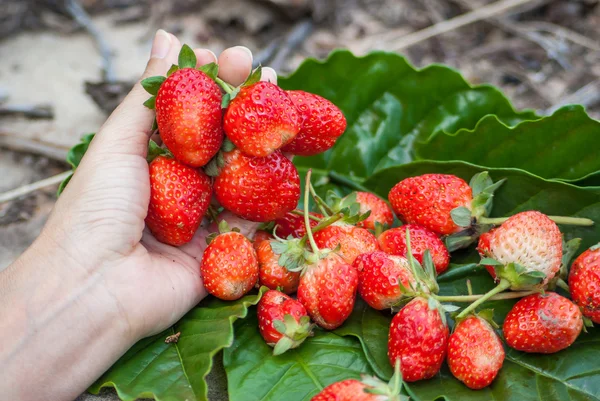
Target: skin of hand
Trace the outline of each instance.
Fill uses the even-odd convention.
[[[27,251],[0,275],[0,363],[3,373],[0,377],[0,395],[13,400],[73,400],[139,339],[159,332],[170,326],[206,296],[199,272],[199,262],[205,247],[206,228],[200,228],[191,242],[178,248],[158,242],[144,227],[150,193],[148,165],[145,159],[154,113],[141,105],[149,96],[138,82],[123,102],[100,129],[72,179],[56,204],[41,234]],[[247,48],[239,46],[224,50],[218,58],[210,50],[195,49],[199,65],[218,61],[220,78],[235,86],[240,85],[251,71],[252,55]],[[176,64],[181,42],[171,34],[159,29],[154,39],[150,59],[142,78],[157,75],[165,75],[171,65]],[[253,235],[257,225],[226,214],[229,225],[238,227],[247,235]],[[271,68],[263,68],[262,79],[276,82],[276,74]]]

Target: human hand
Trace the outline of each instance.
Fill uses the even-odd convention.
[[[60,244],[78,266],[89,274],[99,274],[106,280],[105,284],[113,294],[122,319],[126,322],[134,337],[156,333],[171,325],[206,295],[199,273],[199,261],[205,247],[206,230],[201,228],[191,242],[179,248],[160,243],[144,227],[150,192],[148,165],[145,159],[154,113],[142,106],[148,95],[138,82],[130,93],[98,132],[87,153],[57,204],[44,232],[45,236]],[[195,50],[199,66],[212,62],[219,62],[219,76],[225,81],[235,86],[241,84],[251,71],[252,56],[248,48],[234,47],[224,51],[217,59],[212,52],[202,49]],[[176,64],[181,45],[177,37],[159,30],[153,44],[152,55],[142,78],[165,74],[172,64]],[[241,226],[249,235],[257,225],[239,220],[232,223]],[[262,79],[276,81],[276,75],[272,69],[264,68]]]

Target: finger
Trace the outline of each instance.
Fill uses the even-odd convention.
[[[101,148],[103,153],[117,152],[121,154],[132,154],[145,156],[149,137],[152,133],[151,129],[154,118],[154,112],[142,105],[150,96],[141,85],[139,80],[124,100],[111,115],[100,130],[93,145]],[[152,45],[151,56],[141,79],[152,76],[165,75],[172,64],[176,64],[181,45],[176,37],[160,29],[156,34]]]
[[[218,56],[219,72],[219,77],[228,83],[234,86],[239,86],[246,80],[252,69],[252,63],[253,59],[251,51],[247,48],[243,46],[235,46],[225,50]]]
[[[217,58],[215,54],[211,51],[207,49],[194,49],[194,52],[196,56],[197,60],[197,67],[200,67],[204,65],[217,62]]]
[[[261,80],[262,81],[270,82],[274,84],[277,84],[277,74],[273,68],[269,67],[262,67]]]

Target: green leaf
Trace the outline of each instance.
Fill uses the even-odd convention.
[[[135,345],[89,388],[89,392],[96,394],[104,387],[114,387],[121,399],[126,401],[151,397],[161,401],[195,400],[207,400],[207,385],[205,379],[212,366],[212,359],[216,353],[233,344],[233,322],[247,316],[249,306],[258,303],[263,290],[259,294],[246,296],[237,301],[227,302],[211,297],[193,309],[171,328],[151,337],[142,340]],[[182,333],[177,343],[168,344],[164,342],[166,337],[178,332]]]
[[[66,158],[67,163],[69,163],[73,169],[73,170],[77,168],[86,152],[91,142],[95,135],[95,133],[91,133],[83,136],[82,137],[79,143],[72,147],[68,152]]]
[[[245,320],[236,325],[234,345],[224,351],[224,364],[228,380],[229,401],[308,401],[324,387],[334,382],[350,378],[359,379],[361,374],[373,374],[369,364],[361,351],[361,345],[356,339],[342,337],[332,332],[317,330],[314,337],[307,339],[299,348],[290,350],[279,356],[274,356],[270,347],[264,341],[257,330],[258,322],[253,310]]]
[[[156,96],[160,87],[162,84],[166,79],[166,77],[162,76],[154,76],[145,79],[141,81],[141,84],[144,89],[149,93],[154,96]]]
[[[58,186],[56,197],[60,196],[70,181],[73,175],[73,173],[71,173],[59,184],[59,188]]]
[[[218,65],[216,63],[212,62],[213,63],[205,64],[197,69],[201,71],[208,75],[213,80],[217,77],[219,69]]]
[[[196,56],[193,50],[185,43],[182,47],[178,57],[178,65],[180,69],[187,68],[196,68],[197,60]]]
[[[471,224],[471,218],[472,220],[471,211],[467,208],[463,206],[455,208],[451,212],[451,217],[453,221],[457,226],[462,227],[469,227]]]
[[[249,86],[255,83],[259,82],[262,74],[262,66],[259,65],[255,70],[250,73],[246,80],[242,85],[243,86]]]
[[[371,308],[359,297],[357,297],[354,310],[343,326],[333,332],[342,336],[351,336],[355,337],[360,341],[365,353],[365,355],[376,375],[382,378],[390,378],[393,373],[393,369],[390,364],[387,357],[387,336],[391,319],[389,312],[383,312],[377,311]],[[386,337],[384,343],[381,342],[383,334],[384,333]]]
[[[88,149],[91,142],[95,135],[95,133],[90,133],[82,136],[80,142],[71,148],[68,152],[66,158],[67,163],[71,165],[73,172],[77,168]],[[71,174],[63,180],[60,184],[57,191],[57,196],[60,196],[72,178],[73,174]]]
[[[299,89],[320,95],[330,100],[342,110],[348,122],[348,128],[332,149],[324,154],[307,158],[295,157],[295,165],[335,171],[348,176],[365,177],[385,167],[410,161],[414,158],[412,143],[425,140],[437,132],[455,132],[462,128],[473,129],[481,118],[489,114],[494,114],[503,122],[511,126],[523,121],[537,118],[532,111],[516,112],[500,91],[488,85],[470,86],[456,70],[440,65],[434,65],[418,70],[408,63],[406,59],[394,53],[374,52],[362,57],[355,56],[347,50],[333,52],[326,61],[307,60],[291,76],[279,78],[279,85],[285,89]]]
[[[548,179],[555,178],[566,180],[578,180],[592,173],[600,170],[600,160],[595,153],[590,151],[590,145],[597,142],[600,122],[589,117],[582,106],[566,106],[556,111],[553,115],[534,121],[525,121],[511,128],[494,116],[488,116],[482,119],[474,129],[462,129],[453,134],[438,133],[427,143],[420,143],[415,146],[418,156],[423,159],[442,160],[460,160],[491,167],[508,167],[519,168]]]

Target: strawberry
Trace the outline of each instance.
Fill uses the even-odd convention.
[[[244,154],[238,149],[223,153],[224,164],[214,182],[215,195],[220,204],[226,209],[247,220],[261,222],[269,221],[282,217],[297,206],[300,194],[300,185],[298,172],[292,162],[280,152],[273,153],[266,157],[251,157]]]
[[[273,290],[278,288],[284,293],[289,294],[294,293],[298,288],[300,277],[300,272],[293,272],[278,264],[279,256],[273,252],[270,241],[262,241],[258,246],[256,251],[259,265],[259,284],[267,287]]]
[[[514,290],[530,289],[545,284],[554,277],[561,267],[563,250],[562,236],[557,225],[545,215],[536,211],[529,211],[519,213],[509,218],[500,226],[482,235],[479,240],[478,251],[483,258],[482,263],[495,279],[506,279],[510,284],[510,288]]]
[[[257,258],[252,243],[240,233],[233,231],[218,234],[210,243],[204,252],[200,267],[205,288],[211,294],[223,300],[235,300],[240,298],[254,287],[258,280],[259,270]],[[224,226],[220,224],[220,231],[225,231]]]
[[[426,174],[420,176],[407,178],[401,181],[393,187],[389,194],[389,200],[395,213],[405,223],[421,225],[440,235],[449,235],[464,230],[454,222],[451,216],[451,211],[459,207],[470,209],[473,198],[471,187],[462,179],[453,175],[433,174]]]
[[[439,274],[447,270],[450,260],[450,256],[446,247],[439,237],[433,232],[424,227],[413,224],[408,224],[401,227],[389,229],[379,235],[378,240],[381,250],[391,255],[396,255],[406,257],[406,230],[408,230],[410,235],[412,248],[412,254],[421,265],[423,264],[423,256],[426,249],[430,251],[436,271]]]
[[[471,315],[457,323],[448,341],[447,360],[451,373],[468,387],[477,390],[486,387],[494,380],[503,364],[505,354],[501,340],[489,323],[481,317],[475,315]]]
[[[274,238],[270,233],[264,230],[257,230],[254,236],[253,240],[253,244],[255,251],[258,251],[258,249],[262,242],[266,240],[270,240]]]
[[[457,176],[440,174],[428,174],[404,179],[393,187],[388,196],[391,205],[395,213],[404,223],[420,225],[439,235],[448,236],[445,240],[447,247],[450,251],[466,247],[475,241],[480,233],[486,230],[486,217],[491,210],[494,191],[505,181],[503,180],[493,183],[487,172],[482,172],[474,176],[469,184]]]
[[[287,94],[275,84],[264,81],[241,87],[238,94],[230,102],[224,117],[224,129],[227,136],[241,151],[250,156],[261,157],[268,156],[288,143],[297,135],[301,127],[301,119],[300,114]]]
[[[516,303],[506,317],[503,326],[504,337],[509,346],[518,350],[530,353],[554,353],[569,347],[577,338],[583,327],[583,321],[582,314],[579,308],[569,300],[552,291],[544,294],[535,294],[524,297]]]
[[[146,224],[150,230],[159,241],[175,246],[180,246],[191,240],[208,209],[212,193],[210,178],[203,172],[187,166],[174,159],[163,156],[158,156],[149,164],[149,172],[151,189]]]
[[[596,323],[600,323],[600,244],[583,252],[573,263],[570,270],[568,282],[571,295],[574,302],[582,309],[583,315],[589,318]]]
[[[328,226],[314,234],[315,241],[319,248],[323,248],[336,249],[339,245],[339,254],[347,263],[352,264],[358,255],[379,250],[379,246],[376,237],[367,230],[363,228],[356,227],[348,224],[341,223]]]
[[[346,120],[340,109],[328,100],[314,94],[298,90],[286,92],[299,112],[301,117],[301,128],[297,136],[281,150],[297,155],[309,156],[318,154],[324,152],[333,146],[338,138],[343,134],[346,128]]]
[[[303,216],[302,216],[289,212],[282,217],[275,220],[275,234],[281,238],[287,238],[291,236],[295,238],[302,238],[306,233],[305,225]],[[322,219],[324,216],[318,213],[310,212],[310,215]],[[312,229],[318,224],[318,221],[311,219],[310,223]]]
[[[428,304],[428,300],[422,297],[416,297],[400,310],[393,318],[390,327],[388,347],[388,356],[392,366],[399,360],[403,379],[408,382],[432,378],[438,372],[445,357],[449,332],[439,308],[431,309]]]
[[[350,315],[353,309],[358,282],[358,273],[356,269],[335,253],[330,253],[313,264],[309,264],[300,279],[297,295],[298,300],[305,306],[313,321],[325,329],[332,330],[340,326]]]
[[[274,355],[279,355],[290,349],[297,348],[308,336],[312,335],[311,331],[312,327],[310,323],[310,319],[305,308],[301,303],[278,291],[272,290],[268,290],[262,297],[257,306],[257,314],[260,334],[268,345],[274,347]]]
[[[383,200],[375,195],[368,192],[357,192],[356,199],[360,206],[360,215],[370,211],[370,215],[364,220],[357,222],[356,226],[368,229],[375,230],[376,222],[384,226],[392,226],[394,219],[393,212],[389,205]]]
[[[178,160],[193,167],[200,167],[206,165],[211,158],[217,153],[223,141],[223,136],[221,102],[221,93],[217,84],[205,73],[194,68],[183,68],[172,73],[160,86],[156,95],[155,105],[157,125],[163,142]]]
[[[358,271],[359,278],[358,291],[361,296],[372,308],[380,310],[390,308],[398,303],[402,297],[402,292],[399,285],[400,282],[405,288],[411,288],[411,284],[415,282],[415,278],[412,273],[409,263],[405,258],[398,256],[392,256],[380,251],[361,254],[354,261],[353,265]]]
[[[399,370],[397,370],[391,379],[389,383],[385,383],[377,378],[363,375],[361,381],[353,379],[345,380],[333,383],[326,387],[311,399],[311,401],[409,401],[409,397],[404,396],[400,394],[403,384]]]

